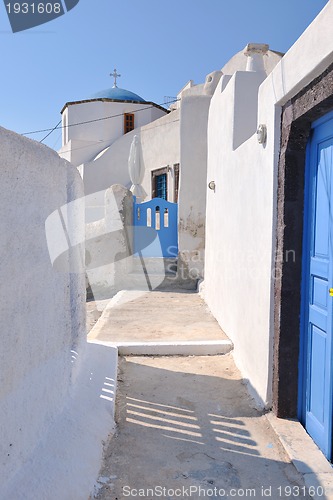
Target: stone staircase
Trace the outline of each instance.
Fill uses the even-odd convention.
[[[122,290],[110,300],[105,307],[101,316],[90,332],[88,337],[90,341],[101,342],[117,349],[119,355],[169,356],[218,355],[227,354],[233,349],[233,345],[210,312],[200,295],[191,291],[175,289],[167,290],[155,290],[151,293],[146,289],[142,291],[134,290]]]
[[[94,299],[99,300],[110,298],[122,290],[136,290],[141,291],[166,290],[170,291],[175,290],[197,290],[198,279],[191,279],[178,270],[177,258],[163,258],[141,257],[134,256],[132,262],[131,269],[126,273],[122,274],[119,269],[113,286],[107,288],[103,287],[99,288],[95,286],[92,290],[89,284],[87,287],[87,299],[90,300]]]
[[[178,271],[177,258],[133,257],[133,267],[131,272],[126,277],[124,285],[125,289],[150,290],[170,290],[175,289],[196,290],[198,280],[182,276]]]

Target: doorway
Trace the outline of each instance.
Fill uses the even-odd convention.
[[[333,296],[333,113],[329,113],[313,123],[311,134],[307,148],[305,186],[305,196],[302,285],[302,313],[300,345],[300,360],[299,417],[308,432],[329,460],[332,455],[332,413],[333,407],[332,336]]]

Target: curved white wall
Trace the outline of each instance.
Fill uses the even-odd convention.
[[[72,274],[55,271],[51,264],[45,231],[45,221],[51,213],[78,196],[82,195],[82,182],[76,169],[47,147],[0,128],[0,143],[1,155],[0,186],[3,210],[0,218],[2,263],[1,267],[0,314],[1,345],[0,354],[0,439],[2,454],[0,473],[0,498],[10,498],[2,496],[3,489],[27,461],[62,409],[74,378],[73,350],[81,357],[85,339],[85,295],[83,274]],[[76,237],[84,227],[78,223],[72,237]]]

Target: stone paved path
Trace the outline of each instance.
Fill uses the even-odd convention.
[[[230,354],[224,356],[172,357],[133,357],[121,359],[118,381],[117,408],[117,431],[106,448],[105,457],[94,499],[103,500],[118,500],[126,498],[166,499],[185,498],[207,498],[216,499],[228,496],[235,498],[287,498],[289,493],[303,486],[303,480],[287,457],[265,416],[256,410]],[[298,498],[309,499],[309,496],[301,494]]]
[[[132,341],[152,342],[157,341],[179,341],[226,340],[227,338],[201,298],[197,293],[185,291],[155,292],[122,291],[111,301],[112,307],[106,306],[103,315],[91,332],[88,338],[103,341],[117,342]]]

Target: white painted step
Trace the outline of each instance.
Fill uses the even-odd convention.
[[[132,355],[171,356],[183,356],[200,355],[204,356],[209,355],[223,355],[229,353],[233,348],[233,343],[229,340],[203,340],[201,341],[184,341],[162,342],[104,342],[102,343],[111,347],[118,348],[118,355]]]
[[[149,275],[150,274],[175,274],[177,270],[177,258],[164,258],[142,257],[143,258],[137,257],[133,257],[133,266],[132,273],[142,272],[144,265]]]

